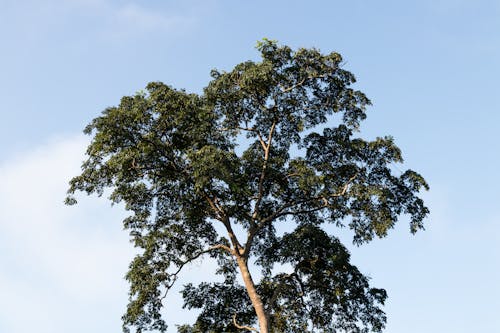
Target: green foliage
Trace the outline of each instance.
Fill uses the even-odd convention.
[[[106,187],[112,190],[110,198],[113,202],[124,202],[131,214],[123,221],[135,245],[143,251],[132,261],[126,278],[130,283],[130,301],[124,318],[124,331],[166,330],[161,314],[162,301],[184,267],[197,258],[207,255],[217,260],[223,282],[186,285],[183,291],[185,307],[202,309],[195,324],[178,327],[180,333],[219,332],[237,332],[241,326],[253,326],[264,319],[255,313],[260,299],[268,321],[269,332],[381,332],[386,319],[380,307],[386,299],[386,291],[370,287],[368,281],[350,261],[348,250],[333,236],[326,233],[323,227],[327,223],[352,228],[354,243],[359,244],[387,235],[402,213],[409,215],[411,233],[421,229],[428,210],[417,195],[419,190],[428,186],[419,173],[409,170],[399,175],[393,173],[392,164],[403,162],[401,152],[390,136],[368,141],[354,136],[366,114],[364,109],[371,103],[362,92],[353,89],[354,75],[340,67],[343,58],[337,53],[323,54],[315,49],[292,49],[265,39],[257,45],[263,61],[241,63],[229,72],[212,71],[212,80],[201,95],[187,93],[157,82],[148,84],[146,90],[133,96],[123,97],[119,105],[107,109],[86,127],[85,133],[93,136],[81,174],[71,180],[67,204],[76,203],[72,195],[77,191],[101,195]],[[258,296],[251,298],[248,287],[239,285],[236,278],[242,267],[251,267],[250,262],[261,268],[261,280],[254,284]],[[280,234],[275,230],[276,223],[286,224],[288,232]],[[235,225],[247,231],[246,235],[237,234],[232,230]],[[217,224],[227,232],[220,233]]]

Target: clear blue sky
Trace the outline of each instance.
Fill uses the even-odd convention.
[[[256,41],[266,37],[294,47],[316,47],[325,52],[336,51],[343,55],[347,68],[359,78],[357,86],[374,101],[361,131],[365,137],[392,134],[404,152],[405,166],[423,173],[432,189],[424,195],[432,211],[425,231],[411,237],[404,220],[388,237],[352,250],[353,260],[361,270],[371,276],[373,285],[387,288],[389,295],[387,333],[497,332],[500,325],[500,273],[499,152],[500,2],[495,0],[345,1],[244,1],[200,0],[192,1],[34,0],[0,0],[0,331],[12,333],[117,332],[126,302],[127,285],[122,279],[133,251],[120,224],[123,213],[120,207],[110,208],[106,200],[86,199],[77,207],[62,206],[67,179],[77,173],[87,139],[80,134],[83,127],[106,107],[117,104],[121,96],[135,93],[151,81],[160,81],[197,93],[208,83],[210,68],[229,69],[241,61],[257,58]],[[172,324],[189,315],[176,308],[178,300],[172,300],[165,315]],[[185,276],[195,280],[204,264],[200,263]]]

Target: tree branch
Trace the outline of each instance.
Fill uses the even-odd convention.
[[[243,130],[255,133],[256,134],[261,145],[265,152],[266,148],[266,145],[259,131],[256,129],[252,127],[253,128],[245,127],[237,127],[237,129]]]
[[[284,93],[288,92],[298,87],[302,86],[309,77],[305,77],[307,78],[304,78],[299,82],[287,88],[285,88],[279,87],[281,88],[281,92]]]
[[[287,203],[278,209],[272,214],[267,217],[261,221],[260,225],[263,225],[278,218],[282,216],[289,215],[295,215],[305,213],[309,213],[317,211],[326,208],[330,206],[329,198],[339,197],[345,195],[350,185],[354,180],[358,176],[359,172],[350,177],[339,192],[326,196],[320,196],[309,199],[292,202]],[[320,206],[309,210],[289,211],[285,211],[285,210],[305,203],[312,202],[320,200],[324,203]]]
[[[298,298],[299,296],[304,307],[305,309],[305,303],[304,299],[305,291],[304,285],[300,278],[295,270],[293,273],[286,274],[282,274],[279,278],[290,279],[294,279],[297,283],[300,289],[300,293],[297,294]],[[283,281],[279,281],[281,282],[274,288],[274,290],[273,294],[269,302],[269,307],[272,307],[274,303],[277,299],[283,287]]]
[[[359,172],[357,172],[351,177],[350,177],[344,186],[341,191],[335,194],[333,194],[327,197],[336,197],[343,196],[347,191],[348,187],[352,182],[358,176]]]
[[[323,75],[311,75],[304,78],[299,82],[291,86],[286,88],[280,87],[282,93],[285,93],[290,91],[301,86],[305,83],[305,81],[309,79],[314,79],[325,78],[328,76],[325,74]]]
[[[232,254],[237,257],[243,255],[242,247],[235,233],[232,228],[231,221],[230,223],[229,217],[225,217],[223,221],[222,221],[224,225],[225,226],[232,244],[233,244],[233,248],[231,251]]]
[[[241,250],[242,246],[237,238],[235,233],[232,228],[231,223],[229,218],[222,208],[217,205],[216,200],[212,199],[205,193],[205,198],[213,210],[215,211],[217,219],[222,222],[226,229],[229,237],[234,248],[232,250],[228,248],[231,254],[238,256],[243,254]]]
[[[175,283],[177,279],[178,274],[179,274],[185,265],[195,260],[204,254],[208,253],[216,249],[221,249],[229,253],[230,254],[232,254],[232,250],[230,248],[223,244],[217,244],[212,246],[205,250],[200,251],[191,257],[181,262],[177,269],[174,273],[168,274],[172,279],[171,283],[167,284],[165,287],[166,289],[164,295],[159,299],[162,300],[167,296],[168,292],[173,286]]]
[[[259,229],[258,226],[253,222],[258,218],[259,210],[259,206],[262,200],[264,193],[264,187],[263,185],[265,178],[266,171],[269,159],[272,140],[275,129],[277,124],[277,120],[274,120],[268,135],[267,144],[263,144],[264,152],[264,159],[258,186],[258,194],[257,194],[252,215],[250,230],[249,230],[245,247],[243,254],[244,258],[248,257],[251,247],[253,239]]]
[[[223,221],[225,216],[225,214],[224,212],[210,196],[205,193],[205,195],[204,193],[205,198],[214,212],[215,212],[216,217],[219,221]]]
[[[254,207],[254,211],[252,215],[252,219],[256,219],[258,215],[259,206],[263,196],[263,183],[265,179],[265,174],[269,158],[272,139],[276,125],[276,121],[273,121],[268,137],[267,143],[264,148],[264,160],[260,177],[259,179],[258,192],[257,198]]]
[[[239,325],[236,321],[236,312],[233,316],[233,323],[236,328],[240,329],[244,329],[252,331],[254,331],[258,332],[259,331],[255,328],[249,326],[245,326]]]
[[[228,130],[234,130],[236,129],[245,131],[252,132],[256,134],[259,141],[264,151],[266,150],[266,146],[265,142],[262,137],[262,136],[258,130],[252,127],[244,127],[238,126],[234,128],[222,128],[221,130],[225,131]]]
[[[222,249],[226,251],[231,254],[232,252],[230,248],[225,245],[221,244],[217,244],[217,245],[212,246],[205,250],[200,251],[191,257],[181,263],[178,267],[177,271],[175,271],[175,273],[169,275],[177,276],[185,265],[200,257],[202,255],[210,252],[216,249]],[[173,283],[169,286],[173,285]]]

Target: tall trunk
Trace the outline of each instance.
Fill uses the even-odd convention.
[[[256,290],[255,285],[253,281],[250,273],[248,269],[248,265],[246,260],[242,257],[237,257],[237,262],[247,291],[257,316],[260,328],[259,333],[269,333],[269,319],[261,299]]]

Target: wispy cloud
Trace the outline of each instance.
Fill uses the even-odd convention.
[[[27,39],[38,41],[47,38],[52,39],[56,35],[72,33],[74,38],[95,38],[107,40],[114,38],[119,40],[146,37],[156,34],[160,34],[165,38],[186,32],[196,25],[197,18],[200,13],[199,8],[207,5],[197,1],[189,1],[193,6],[186,6],[182,4],[163,4],[155,6],[142,2],[123,2],[108,0],[26,0],[23,6],[10,6],[8,1],[4,8],[0,10],[0,27],[4,26],[4,30],[8,26],[23,30]]]
[[[110,315],[106,321],[114,331],[119,325],[119,318],[126,300],[127,288],[123,276],[132,253],[125,234],[117,231],[121,229],[119,221],[123,212],[117,209],[110,213],[109,206],[96,200],[85,199],[79,207],[65,207],[62,202],[69,177],[77,172],[86,141],[79,136],[74,138],[43,146],[5,162],[0,167],[0,267],[0,320],[6,332],[65,332],[71,327],[71,331],[84,332],[101,330],[91,318],[106,312]]]
[[[129,27],[131,24],[133,28],[142,30],[143,31],[168,31],[178,29],[183,29],[189,27],[194,22],[194,18],[192,16],[173,13],[164,13],[139,6],[136,4],[126,4],[128,5],[112,9],[115,20],[124,27]]]
[[[134,250],[121,226],[121,222],[126,213],[119,205],[112,208],[106,199],[82,196],[76,206],[66,207],[63,203],[68,180],[78,173],[88,139],[80,135],[74,137],[55,140],[0,163],[0,328],[2,332],[16,333],[35,332],[41,333],[92,332],[116,332],[120,330],[121,318],[127,302],[128,286],[123,278]],[[165,311],[166,318],[171,328],[169,332],[175,332],[175,324],[191,322],[193,314],[181,309],[182,301],[178,292],[184,283],[201,281],[207,277],[207,272],[216,270],[213,262],[199,260],[185,271],[179,284],[169,295]]]

